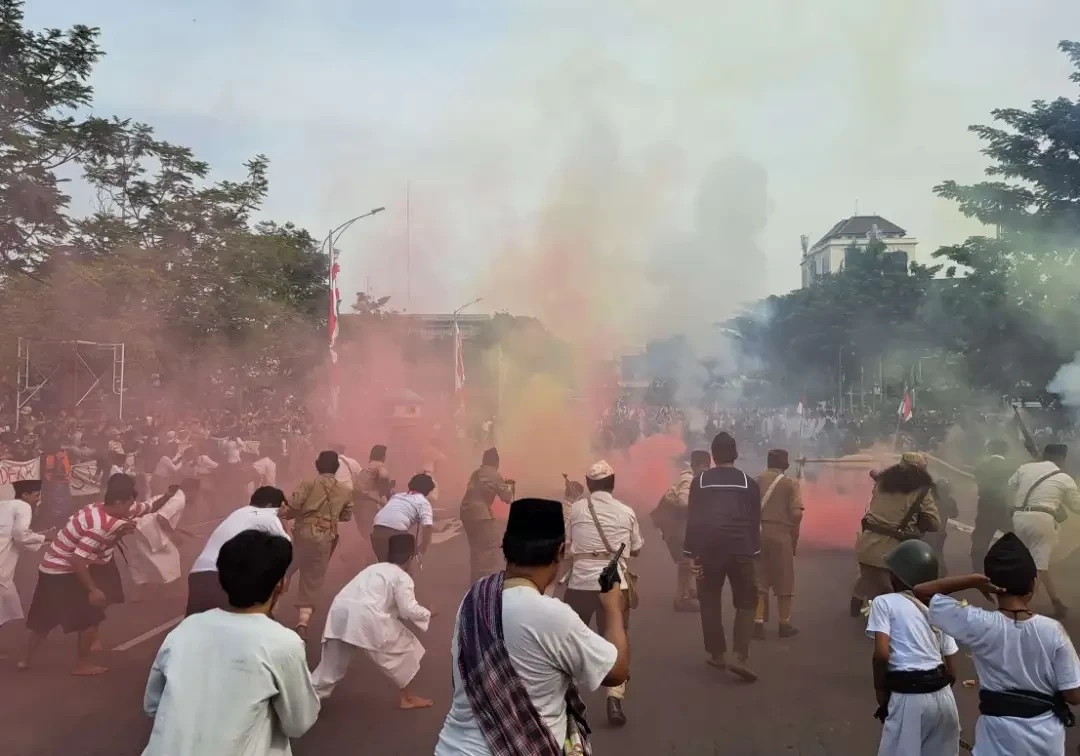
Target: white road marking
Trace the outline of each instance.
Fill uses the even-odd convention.
[[[184,618],[183,615],[172,619],[132,639],[113,648],[112,650],[120,652],[128,650],[158,635],[168,631],[181,622]]]

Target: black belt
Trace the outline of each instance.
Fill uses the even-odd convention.
[[[918,694],[935,692],[951,685],[956,681],[948,672],[943,664],[936,668],[928,670],[898,671],[890,671],[886,673],[885,680],[886,689],[891,693]]]
[[[947,671],[943,664],[931,670],[888,671],[885,676],[885,687],[890,698],[893,693],[908,694],[921,694],[937,692],[953,684],[955,680]],[[889,702],[887,698],[885,703],[878,708],[873,716],[883,722],[887,719]]]
[[[869,521],[864,518],[861,523],[862,530],[889,537],[899,541],[916,540],[921,539],[921,534],[914,533],[906,533],[894,528],[882,525]]]
[[[1076,717],[1060,692],[1050,695],[1041,692],[1020,690],[996,691],[981,689],[979,694],[981,715],[993,717],[1011,717],[1029,719],[1053,712],[1065,727],[1074,727]]]

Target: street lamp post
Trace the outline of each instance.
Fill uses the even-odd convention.
[[[336,414],[337,408],[338,376],[337,371],[335,345],[337,331],[338,303],[336,287],[335,260],[334,246],[342,234],[357,221],[383,211],[385,207],[379,207],[348,220],[329,231],[325,241],[329,260],[328,271],[328,288],[330,309],[328,318],[329,332],[328,346],[331,359],[331,397],[330,410],[332,414]]]
[[[336,243],[344,232],[350,228],[357,221],[376,214],[385,210],[385,207],[377,207],[368,212],[355,217],[348,220],[328,232],[326,240],[320,246],[320,250],[323,245],[327,246],[327,250],[330,260],[329,282],[332,287],[333,250]]]

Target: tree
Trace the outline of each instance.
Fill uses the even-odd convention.
[[[38,34],[23,28],[23,0],[0,0],[0,145],[0,272],[31,272],[69,230],[65,212],[70,198],[62,192],[55,171],[81,158],[89,149],[109,143],[118,125],[95,117],[77,118],[71,113],[91,104],[92,88],[86,83],[93,65],[103,54],[97,43],[99,29],[78,25],[67,31],[48,29]]]
[[[1036,100],[1028,110],[1009,108],[991,111],[996,126],[975,125],[970,128],[987,144],[982,151],[993,161],[985,172],[992,180],[966,186],[945,180],[934,192],[957,203],[961,212],[997,229],[996,237],[972,236],[962,244],[940,248],[934,256],[949,262],[949,283],[942,290],[942,311],[949,325],[946,335],[950,346],[967,354],[969,378],[976,384],[1011,392],[1023,380],[1044,387],[1063,362],[1071,359],[1080,346],[1080,299],[1076,288],[1080,247],[1080,99],[1059,98],[1051,102]],[[1058,45],[1078,69],[1069,78],[1080,85],[1080,44],[1066,41]],[[968,272],[962,279],[955,276],[960,268]]]

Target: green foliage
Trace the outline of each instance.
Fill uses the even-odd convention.
[[[65,32],[51,28],[39,33],[23,29],[23,2],[19,0],[0,0],[0,145],[0,264],[0,273],[32,271],[63,238],[69,227],[64,213],[70,198],[62,191],[55,171],[85,155],[87,151],[112,138],[116,125],[98,118],[77,118],[73,113],[91,104],[92,88],[86,83],[93,65],[103,54],[97,44],[98,29],[80,25]]]
[[[873,242],[863,250],[849,248],[844,269],[804,289],[766,300],[757,308],[733,320],[731,326],[743,334],[744,349],[763,360],[765,372],[790,397],[808,385],[827,397],[836,393],[838,364],[843,366],[845,386],[853,383],[856,370],[892,361],[896,381],[909,380],[911,365],[924,353],[959,355],[965,385],[1005,394],[1024,384],[1044,388],[1060,366],[1080,350],[1080,100],[1061,97],[1051,102],[1034,101],[1029,109],[1007,108],[992,111],[995,125],[970,127],[984,141],[988,181],[966,186],[947,180],[934,189],[938,196],[954,201],[962,213],[996,229],[995,237],[973,236],[961,244],[941,248],[933,254],[940,264],[929,268],[912,263],[906,273],[889,266],[882,242]],[[1062,42],[1060,46],[1077,67],[1070,80],[1080,85],[1080,43]]]
[[[311,235],[291,224],[252,220],[268,193],[268,158],[259,154],[246,162],[244,179],[209,182],[210,167],[189,149],[157,138],[151,126],[119,118],[79,120],[70,114],[92,105],[92,90],[86,82],[102,53],[97,44],[98,31],[84,26],[36,33],[22,28],[22,2],[0,0],[0,137],[6,148],[0,152],[0,260],[10,272],[21,271],[35,278],[0,276],[0,314],[10,335],[128,342],[130,372],[161,372],[167,380],[185,380],[197,372],[230,373],[234,379],[257,379],[278,373],[297,374],[324,361],[328,261]],[[98,204],[88,217],[73,217],[56,171],[65,166],[68,174],[78,169]]]

